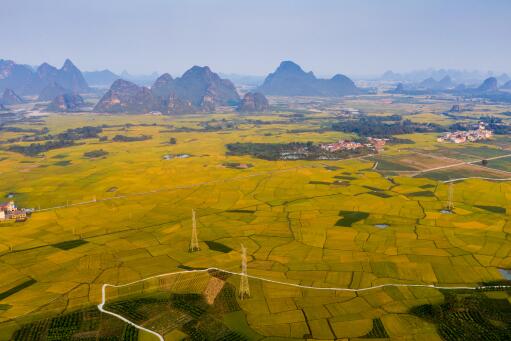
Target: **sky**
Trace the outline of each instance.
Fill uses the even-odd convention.
[[[45,62],[59,66],[69,57],[81,70],[97,70],[107,68],[119,73],[124,70],[137,74],[156,72],[169,72],[175,77],[193,65],[208,65],[216,72],[256,75],[265,75],[274,70],[282,60],[293,60],[307,71],[312,70],[315,74],[327,76],[339,73],[350,75],[376,75],[388,70],[399,72],[430,68],[450,68],[511,73],[511,0],[224,0],[1,0],[0,13],[0,58],[14,60],[20,63],[35,65]]]

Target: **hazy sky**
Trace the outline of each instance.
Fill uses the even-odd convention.
[[[168,72],[176,76],[194,64],[211,66],[214,71],[262,75],[272,71],[283,60],[292,60],[319,75],[329,75],[340,72],[350,75],[378,74],[386,70],[403,71],[426,68],[460,68],[511,72],[511,1],[507,0],[310,0],[110,0],[1,0],[0,13],[0,58],[11,59],[21,63],[38,64],[44,61],[60,66],[68,56],[83,70],[110,68],[117,73],[125,69],[133,73]]]

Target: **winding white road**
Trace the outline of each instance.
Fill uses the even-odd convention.
[[[388,287],[418,287],[448,290],[480,290],[503,289],[507,289],[511,288],[511,285],[489,286],[438,286],[431,284],[408,284],[392,283],[377,285],[369,287],[357,289],[333,287],[316,287],[283,282],[251,275],[246,275],[250,278],[268,282],[278,284],[307,289],[322,290],[337,291],[358,292],[365,291]],[[205,269],[182,271],[162,274],[149,277],[121,285],[103,284],[102,289],[102,300],[98,307],[98,309],[102,312],[118,318],[140,330],[144,331],[156,336],[160,341],[164,341],[164,337],[158,333],[136,324],[119,314],[109,311],[104,308],[106,301],[106,287],[118,288],[125,287],[142,282],[147,280],[185,273],[201,273],[213,270],[219,271],[235,275],[241,275],[241,273],[231,271],[213,267]]]

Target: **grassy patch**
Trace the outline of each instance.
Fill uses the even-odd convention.
[[[72,162],[69,160],[61,160],[63,161],[59,161],[53,164],[56,166],[66,166],[71,165]]]
[[[328,185],[332,184],[330,182],[320,181],[309,181],[309,184],[320,185]]]
[[[340,211],[338,214],[344,218],[340,219],[336,222],[336,226],[338,226],[351,227],[353,223],[355,223],[364,219],[368,217],[369,213],[364,212],[344,211]]]
[[[88,243],[88,241],[80,239],[76,240],[71,240],[58,243],[51,245],[54,247],[58,248],[62,250],[69,250],[78,247],[87,243]]]
[[[504,214],[506,213],[506,209],[504,207],[494,206],[476,205],[475,206],[475,207],[491,212],[495,213],[499,213]]]
[[[199,267],[193,267],[185,265],[184,265],[181,264],[176,267],[182,269],[187,270],[204,270],[207,268]]]
[[[337,175],[339,176],[334,176],[334,178],[344,180],[355,180],[356,178],[356,177],[344,175]]]
[[[64,154],[60,153],[62,154],[58,154],[52,157],[52,159],[63,159],[69,156],[69,154]]]
[[[453,167],[419,174],[414,177],[421,178],[426,178],[443,181],[455,179],[475,177],[500,178],[502,177],[502,174],[497,174],[494,170],[490,168],[486,169],[465,165],[466,166]]]
[[[419,186],[420,188],[425,189],[431,188],[435,188],[436,186],[432,184],[427,184]]]
[[[383,189],[375,187],[364,185],[363,187],[368,189],[372,191],[382,191]]]
[[[392,197],[392,195],[379,191],[369,191],[371,192],[363,193],[361,194],[368,194],[376,196],[382,198],[387,198]]]
[[[435,197],[435,194],[431,191],[417,191],[419,192],[414,192],[406,194],[409,196],[415,197],[419,196],[424,197]]]
[[[82,155],[86,158],[96,158],[103,157],[109,154],[108,152],[103,150],[104,149],[100,149],[98,150],[94,150],[86,152]]]
[[[226,212],[231,213],[243,213],[252,214],[256,212],[257,211],[251,210],[235,209],[231,210],[227,210]]]
[[[387,171],[413,171],[417,170],[417,168],[411,167],[398,162],[393,161],[388,159],[378,158],[369,158],[369,159],[378,163],[376,170]]]

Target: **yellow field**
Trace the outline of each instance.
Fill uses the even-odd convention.
[[[100,301],[102,283],[120,284],[186,268],[216,267],[239,272],[239,251],[241,242],[249,249],[249,274],[303,285],[358,288],[387,283],[471,285],[502,278],[498,268],[511,268],[510,222],[511,184],[473,180],[455,183],[455,214],[440,214],[447,200],[447,185],[432,180],[399,176],[389,179],[372,170],[373,163],[365,160],[323,161],[267,161],[246,157],[225,156],[225,143],[237,142],[334,141],[342,136],[338,133],[286,133],[290,129],[304,128],[301,124],[241,125],[235,130],[205,132],[197,131],[169,132],[169,126],[199,128],[198,123],[212,119],[234,119],[233,114],[171,118],[151,115],[115,116],[86,114],[45,117],[43,122],[54,134],[69,128],[104,124],[121,126],[108,128],[102,134],[110,137],[109,141],[87,140],[85,144],[46,152],[45,158],[33,158],[0,150],[0,194],[14,193],[18,206],[40,209],[27,222],[0,224],[0,294],[32,278],[35,283],[0,301],[0,339],[16,328],[13,323],[96,304]],[[379,317],[396,338],[408,328],[416,329],[417,339],[426,339],[435,334],[430,325],[406,314],[406,309],[423,301],[411,289],[395,293],[408,297],[405,303],[393,303],[392,293],[382,290],[360,297],[328,297],[327,311],[352,312],[351,316],[331,319],[331,327],[338,338],[364,336],[371,328],[372,318]],[[258,321],[257,331],[276,336],[303,336],[303,316],[295,313],[286,297],[294,292],[257,284],[252,288],[276,297],[263,313],[248,314],[248,321]],[[189,253],[192,208],[197,210],[201,252]],[[330,331],[325,331],[324,308],[315,308],[309,313],[316,317],[312,324],[322,338],[331,339]],[[341,211],[364,212],[368,215],[346,227],[337,223],[344,217]],[[153,139],[139,142],[110,142],[115,134],[135,136],[147,134]],[[82,153],[102,148],[109,153],[104,159],[86,159]],[[216,241],[234,250],[226,253],[209,249],[204,241]],[[255,167],[242,170],[225,168],[224,162],[252,163]],[[69,249],[60,248],[58,243],[81,239],[85,243]],[[190,158],[163,160],[164,154],[191,154]],[[504,209],[504,213],[493,212],[480,206],[495,206]],[[347,187],[334,184],[339,177],[349,179]],[[71,161],[68,166],[54,165],[63,160]],[[177,145],[167,144],[171,136],[177,139]],[[428,144],[425,137],[417,137],[418,143]],[[0,135],[3,141],[17,134]],[[272,120],[268,115],[252,118]],[[325,166],[337,166],[338,170],[328,170]],[[310,184],[312,180],[331,184]],[[134,125],[124,128],[126,121]],[[387,194],[383,198],[373,192]],[[382,229],[377,224],[389,225]]]

